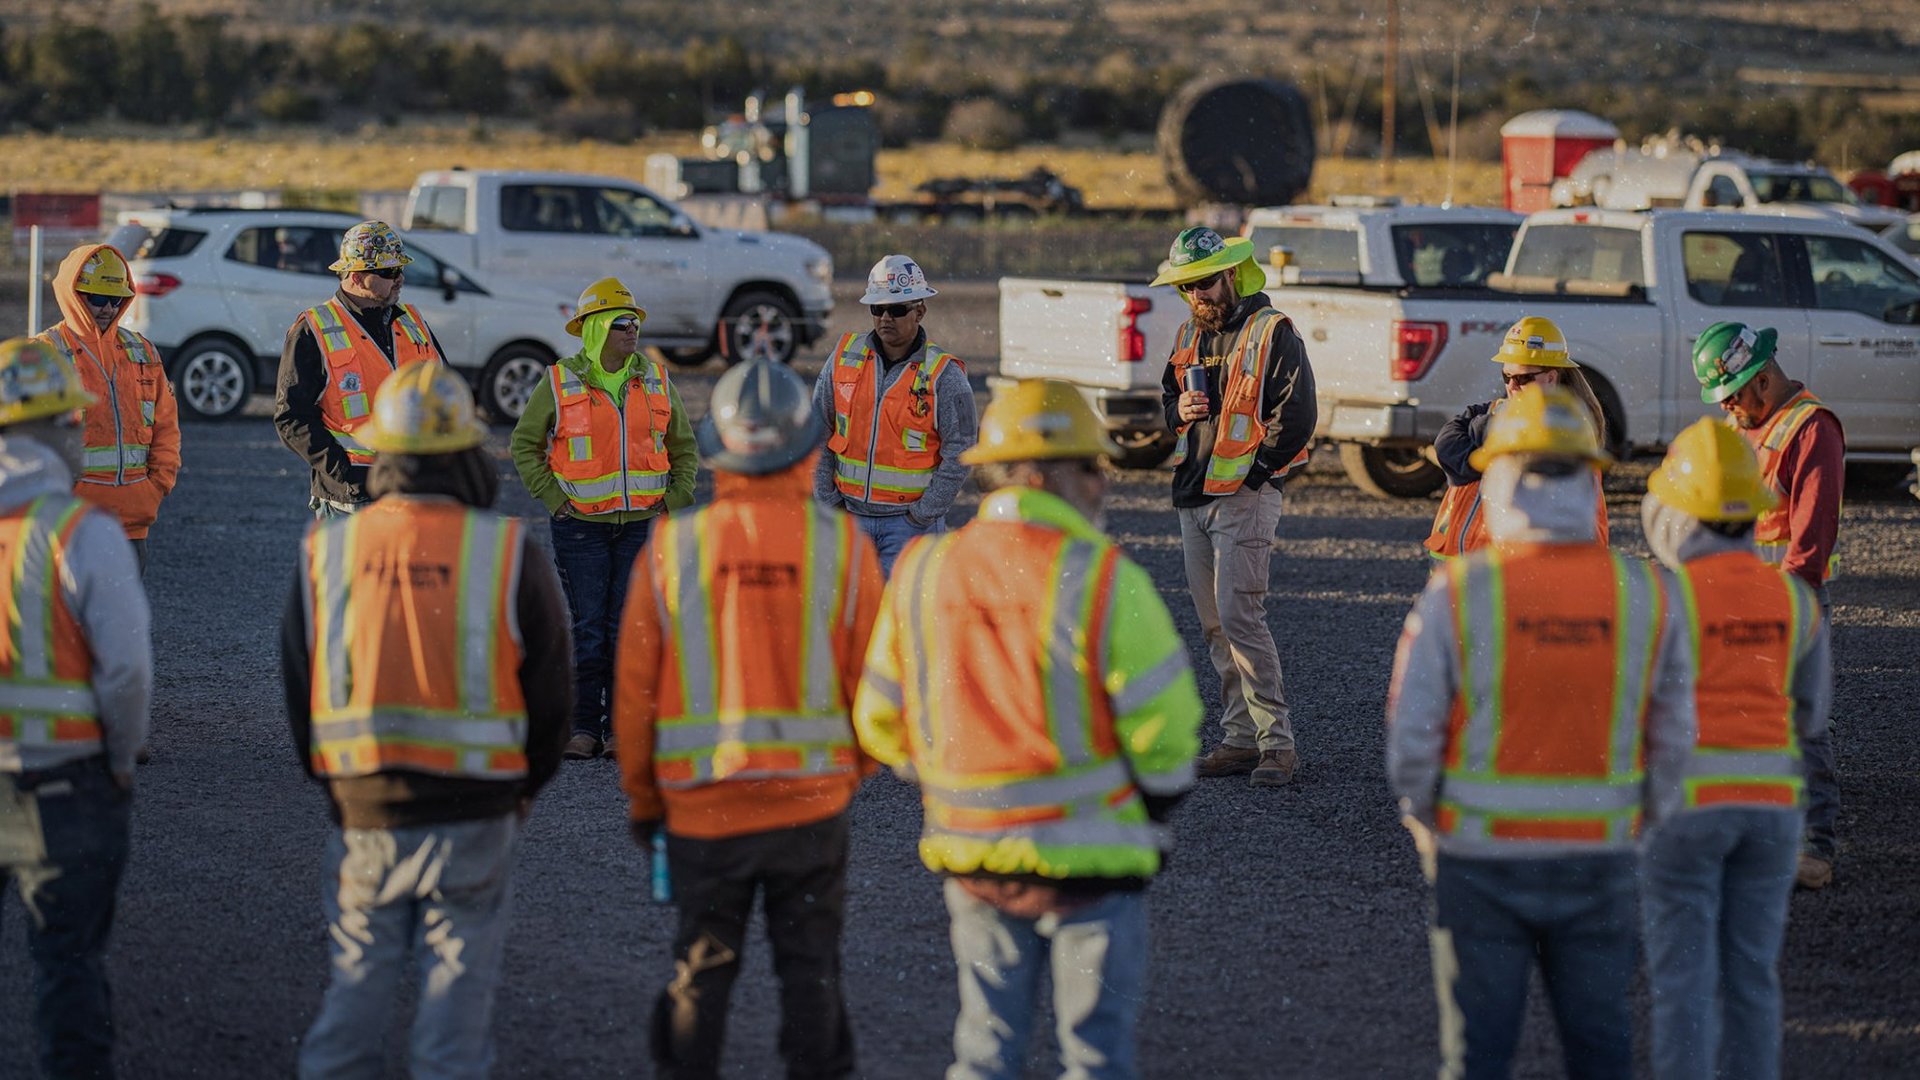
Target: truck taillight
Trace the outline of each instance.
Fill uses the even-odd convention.
[[[157,297],[166,295],[183,284],[182,280],[174,275],[163,273],[148,273],[135,276],[134,290],[137,294]]]
[[[1392,324],[1392,351],[1390,357],[1390,377],[1397,381],[1416,381],[1426,374],[1446,344],[1449,326],[1443,322],[1396,320]]]
[[[1145,359],[1146,350],[1144,333],[1138,328],[1138,317],[1152,309],[1152,300],[1142,297],[1128,297],[1123,303],[1118,345],[1119,359],[1124,362],[1139,362]]]

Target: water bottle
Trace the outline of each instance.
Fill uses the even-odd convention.
[[[663,904],[672,902],[672,892],[664,829],[655,831],[652,839],[651,864],[651,897],[654,902]]]

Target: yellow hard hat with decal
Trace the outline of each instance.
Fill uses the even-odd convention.
[[[969,465],[1067,458],[1094,458],[1116,455],[1120,452],[1078,390],[1069,383],[1051,379],[1024,379],[997,393],[982,414],[977,444],[962,455],[962,462]]]
[[[0,426],[22,423],[72,412],[94,404],[97,399],[85,390],[74,367],[52,347],[33,339],[19,337],[0,342]]]
[[[1778,504],[1778,497],[1762,477],[1757,458],[1745,436],[1726,423],[1704,417],[1676,436],[1659,468],[1648,478],[1648,491],[1664,504],[1699,520],[1714,522],[1752,521]]]
[[[1510,454],[1535,454],[1579,458],[1603,468],[1613,460],[1599,447],[1595,426],[1584,404],[1570,391],[1562,387],[1531,384],[1518,390],[1491,419],[1485,443],[1470,455],[1469,464],[1483,473],[1495,458]]]
[[[111,246],[101,245],[81,266],[73,286],[77,292],[123,298],[134,296],[129,267],[121,253]]]
[[[1565,335],[1551,319],[1538,316],[1526,316],[1515,322],[1506,333],[1501,348],[1492,359],[1494,363],[1527,365],[1551,368],[1573,368],[1579,366],[1571,359]]]
[[[565,326],[566,332],[574,336],[580,336],[585,319],[596,312],[622,310],[632,312],[642,324],[647,316],[645,310],[639,307],[631,291],[617,278],[607,277],[594,282],[583,291],[578,300],[575,313]]]
[[[472,393],[464,377],[444,363],[416,360],[399,368],[380,385],[369,422],[360,435],[361,441],[376,452],[410,454],[444,454],[472,448],[484,441],[486,430],[477,417]]]
[[[339,257],[328,268],[331,272],[340,273],[400,268],[413,262],[405,252],[403,243],[395,231],[387,223],[371,220],[357,224],[346,231],[342,238]]]

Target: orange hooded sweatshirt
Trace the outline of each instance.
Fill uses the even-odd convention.
[[[851,710],[884,585],[871,541],[839,513],[818,507],[812,500],[813,454],[795,466],[765,477],[715,471],[715,502],[696,513],[693,525],[711,548],[716,577],[711,637],[721,713],[747,711],[797,695],[804,600],[795,594],[805,575],[804,538],[809,515],[826,514],[851,532],[851,569],[840,584],[843,610],[835,613],[829,638],[843,710]],[[656,722],[682,699],[674,629],[661,624],[658,590],[663,588],[656,550],[662,530],[674,527],[681,514],[656,520],[652,544],[635,562],[619,632],[613,698],[613,718],[623,782],[634,821],[660,821],[672,834],[698,839],[715,839],[800,826],[827,819],[844,811],[863,778],[879,766],[856,747],[848,724],[852,769],[830,775],[721,780],[680,787],[661,785],[655,768]]]
[[[99,329],[86,302],[80,299],[75,286],[84,265],[100,251],[114,250],[105,245],[81,245],[63,260],[53,282],[63,321],[39,336],[69,357],[96,403],[85,410],[85,468],[75,484],[75,494],[117,515],[130,539],[143,539],[157,517],[161,501],[175,485],[181,461],[177,406],[156,348],[142,336],[119,325],[129,306],[123,306],[106,331]]]

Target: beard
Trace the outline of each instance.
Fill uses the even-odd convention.
[[[1196,327],[1205,332],[1218,332],[1224,329],[1230,315],[1236,304],[1220,304],[1210,300],[1197,298],[1191,301],[1191,316]]]

